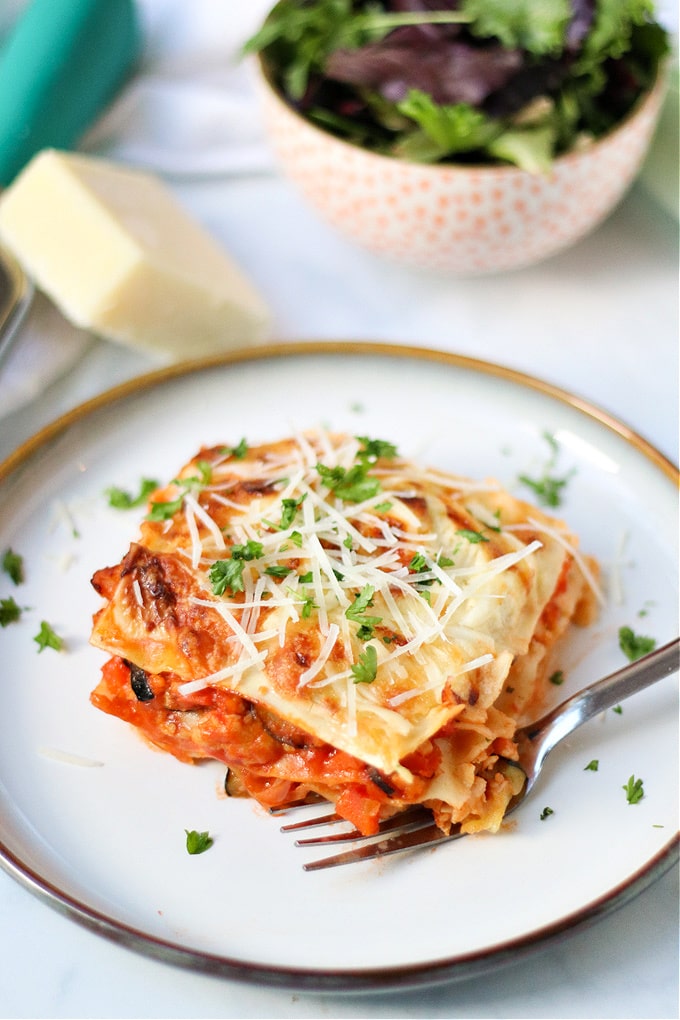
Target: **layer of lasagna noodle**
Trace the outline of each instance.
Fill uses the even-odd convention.
[[[577,553],[577,539],[562,522],[513,497],[493,481],[478,482],[410,464],[388,444],[317,431],[265,445],[203,448],[167,487],[154,493],[138,538],[118,565],[98,570],[91,583],[106,602],[95,616],[91,643],[110,654],[91,700],[97,708],[129,722],[154,744],[187,763],[216,758],[229,768],[228,789],[271,807],[320,793],[364,833],[375,832],[380,819],[416,802],[428,805],[442,831],[458,823],[464,832],[498,829],[521,772],[501,765],[518,757],[513,734],[537,711],[545,693],[552,646],[572,622],[588,623],[595,609],[595,565]]]

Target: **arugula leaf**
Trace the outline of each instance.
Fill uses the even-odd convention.
[[[159,488],[160,484],[157,480],[149,478],[142,478],[139,487],[137,494],[133,494],[128,491],[115,486],[108,487],[105,491],[108,501],[109,506],[118,509],[129,509],[137,507],[146,503],[152,492]]]
[[[210,848],[214,842],[208,831],[199,832],[195,830],[185,830],[186,836],[186,846],[187,852],[191,855],[196,855],[201,854]]]
[[[618,635],[620,648],[631,662],[638,660],[655,649],[656,645],[656,640],[652,637],[636,635],[630,627],[626,626],[619,627]]]
[[[0,626],[4,628],[13,622],[17,622],[20,618],[22,610],[13,597],[10,596],[4,599],[0,599]]]
[[[38,645],[38,652],[40,653],[46,648],[51,648],[58,651],[62,650],[64,644],[63,639],[58,636],[50,625],[50,624],[43,620],[40,625],[40,629],[37,635],[33,639]]]
[[[356,663],[351,666],[351,671],[354,677],[354,683],[371,683],[376,679],[377,673],[377,652],[375,646],[368,644]]]
[[[23,584],[24,576],[24,564],[22,556],[14,552],[11,548],[7,548],[3,554],[2,563],[2,570],[8,575],[15,585]]]

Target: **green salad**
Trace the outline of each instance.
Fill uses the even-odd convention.
[[[260,52],[271,79],[291,105],[319,126],[348,141],[382,154],[421,162],[510,163],[532,172],[548,172],[554,157],[599,137],[613,128],[654,84],[662,60],[670,48],[667,33],[657,21],[651,0],[445,0],[280,0],[255,36],[246,44],[246,52]]]

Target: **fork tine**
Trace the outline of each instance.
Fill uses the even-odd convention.
[[[327,814],[284,825],[280,828],[280,832],[288,832],[307,829],[327,824],[332,824],[345,821],[347,820],[333,812]]]
[[[278,816],[310,806],[324,804],[329,804],[328,800],[320,795],[313,793],[309,793],[303,799],[292,801],[288,801],[280,805],[268,808],[268,813],[273,816]]]
[[[379,827],[379,832],[371,836],[366,836],[356,829],[325,835],[296,840],[294,845],[299,846],[322,845],[370,839],[384,833],[402,829],[417,827],[421,828],[433,821],[431,812],[417,805],[382,821]],[[303,830],[307,827],[305,823],[300,823],[294,826],[286,827],[287,831],[291,829]],[[312,820],[312,825],[321,824],[323,819]],[[328,816],[335,820],[338,816]]]
[[[462,834],[457,830],[447,835],[440,830],[435,824],[433,823],[425,827],[413,830],[372,843],[363,845],[336,855],[303,864],[303,870],[308,871],[315,871],[372,859],[422,847],[432,846],[459,838]]]

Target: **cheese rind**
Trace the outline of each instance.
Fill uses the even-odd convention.
[[[256,289],[221,246],[180,207],[172,194],[155,176],[91,157],[46,150],[35,157],[0,199],[0,237],[33,279],[73,324],[119,342],[158,353],[172,360],[202,356],[263,340],[268,332],[269,311]]]

